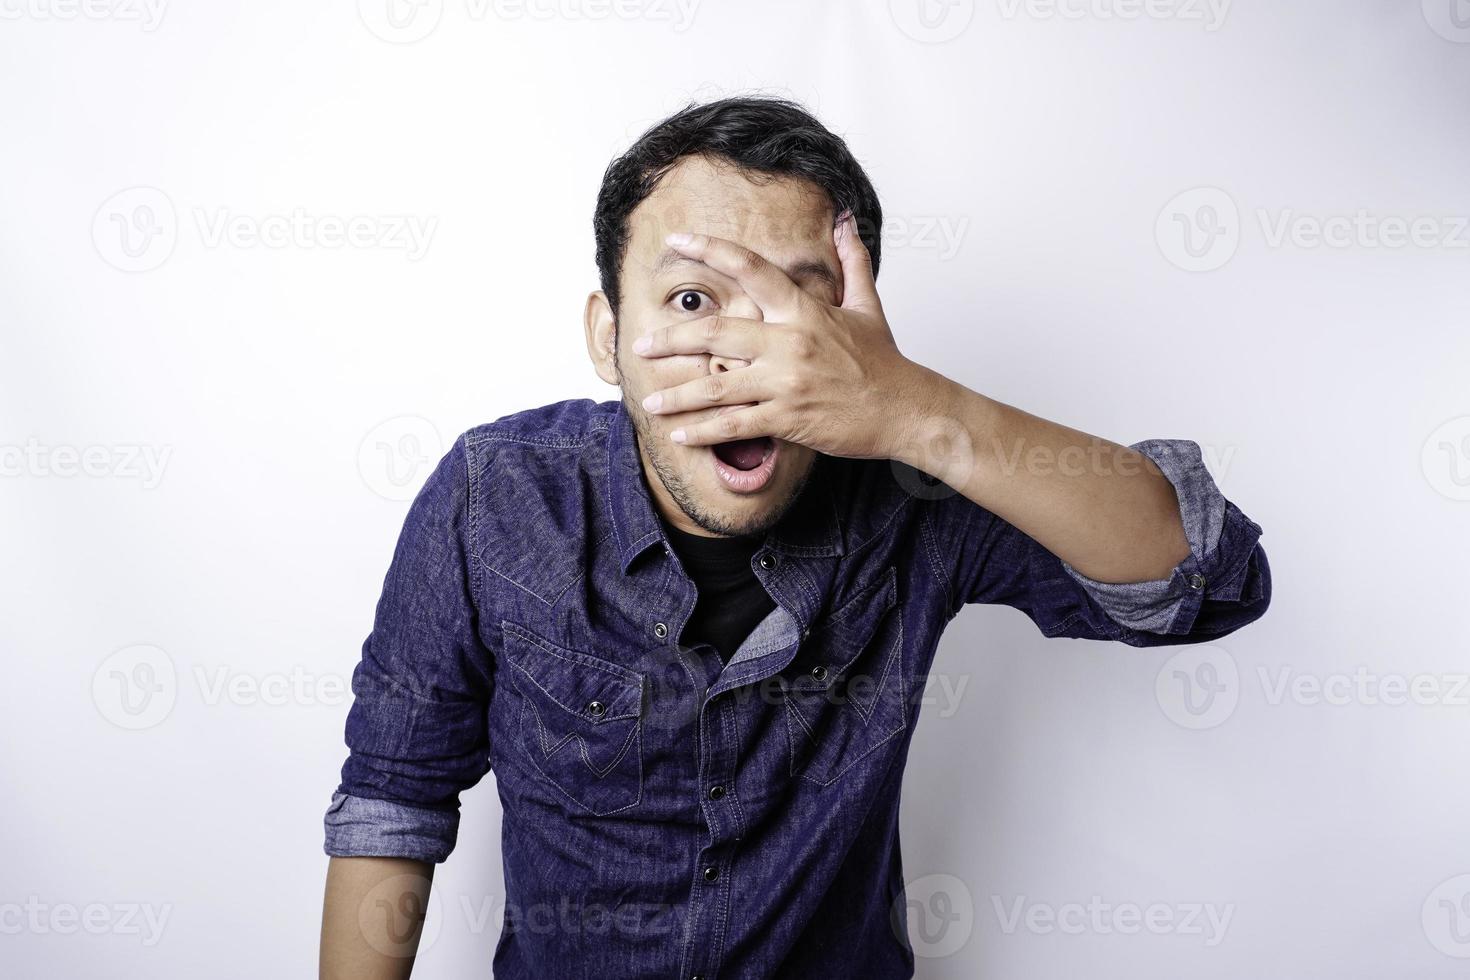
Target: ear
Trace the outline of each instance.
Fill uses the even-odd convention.
[[[584,310],[584,327],[587,350],[596,372],[603,381],[615,386],[620,383],[615,363],[616,335],[616,321],[606,295],[600,290],[589,293]]]

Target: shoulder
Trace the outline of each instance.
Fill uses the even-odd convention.
[[[505,447],[522,446],[529,450],[542,449],[580,449],[592,440],[604,436],[617,408],[617,402],[595,402],[590,399],[571,399],[520,411],[474,427],[463,433],[460,438],[468,455],[474,455],[476,450],[498,452]]]
[[[601,498],[606,471],[608,427],[615,418],[618,403],[577,399],[558,402],[518,412],[465,431],[456,442],[465,470],[471,552],[484,568],[546,602],[553,602],[579,573],[585,548],[606,533]]]

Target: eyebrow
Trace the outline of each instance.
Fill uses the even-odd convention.
[[[778,266],[792,281],[800,284],[813,281],[823,282],[836,289],[838,285],[837,277],[827,264],[818,260],[804,259],[785,266]],[[707,265],[701,261],[682,254],[672,249],[665,249],[654,262],[651,267],[651,274],[655,276],[662,275],[683,264]]]

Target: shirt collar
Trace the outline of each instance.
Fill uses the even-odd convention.
[[[651,546],[664,542],[664,534],[645,481],[635,428],[624,404],[619,401],[609,428],[607,493],[615,543],[622,572],[626,573],[634,560]],[[811,478],[797,501],[767,537],[767,547],[790,556],[827,557],[842,555],[845,551],[838,517],[830,461],[819,454]]]

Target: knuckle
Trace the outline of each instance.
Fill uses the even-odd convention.
[[[757,253],[751,250],[746,249],[741,252],[739,256],[739,264],[741,269],[747,273],[759,273],[765,266],[765,260]]]
[[[736,413],[727,413],[716,420],[717,432],[727,440],[738,438],[741,425]]]
[[[789,353],[795,358],[803,360],[810,359],[816,352],[816,343],[810,335],[801,331],[793,331],[788,334]]]
[[[725,330],[726,324],[724,318],[719,315],[714,315],[705,319],[702,330],[704,339],[711,341],[719,338]]]
[[[703,382],[704,393],[706,398],[711,401],[716,401],[720,399],[726,390],[726,382],[718,375],[708,375]]]

